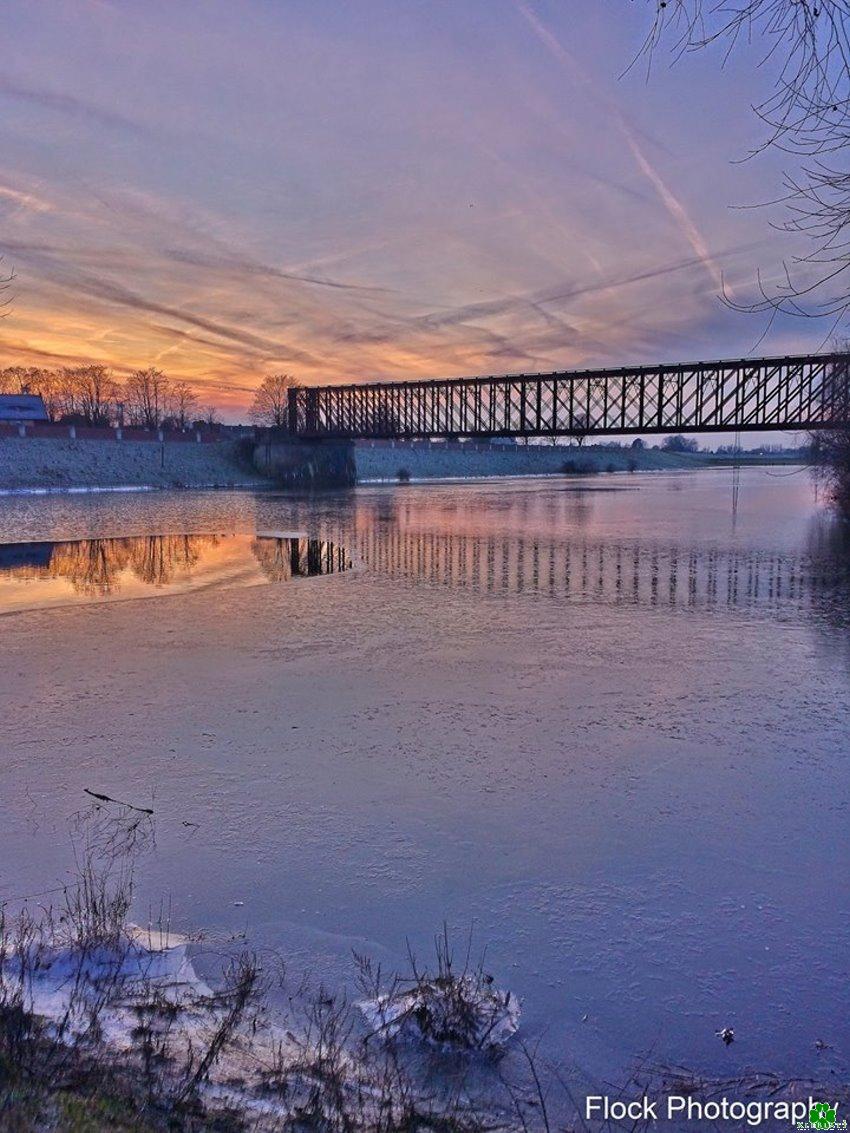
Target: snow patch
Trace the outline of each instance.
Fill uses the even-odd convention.
[[[503,1046],[518,1029],[521,1010],[520,1001],[514,993],[500,989],[474,975],[467,974],[446,979],[423,980],[407,991],[392,991],[358,1003],[359,1009],[374,1032],[387,1038],[410,1037],[446,1049],[465,1049],[490,1050]]]

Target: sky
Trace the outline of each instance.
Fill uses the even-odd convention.
[[[230,421],[242,418],[263,375],[286,371],[305,384],[519,372],[792,352],[821,348],[832,327],[820,322],[744,315],[721,302],[722,291],[739,303],[755,295],[756,279],[775,280],[800,246],[770,225],[782,215],[760,204],[780,196],[782,165],[777,154],[741,161],[762,138],[750,105],[764,94],[769,72],[756,70],[758,44],[732,55],[697,54],[673,65],[668,53],[633,66],[655,6],[646,0],[183,0],[5,0],[0,13],[0,254],[16,274],[14,304],[0,324],[0,366],[107,363],[118,376],[152,364],[176,379],[189,379]]]

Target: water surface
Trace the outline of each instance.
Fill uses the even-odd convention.
[[[308,500],[272,494],[186,493],[0,500],[0,540],[19,544],[218,532],[250,550],[260,532],[295,532],[344,550],[360,567],[300,586],[213,587],[140,601],[87,603],[24,611],[3,619],[0,883],[11,896],[48,889],[68,868],[68,824],[89,788],[154,807],[158,841],[137,895],[143,912],[168,895],[176,927],[204,931],[211,951],[246,940],[337,982],[350,978],[350,949],[369,950],[386,964],[403,964],[407,939],[421,953],[445,918],[461,937],[473,926],[494,973],[523,997],[526,1033],[595,1076],[616,1075],[640,1052],[729,1074],[747,1066],[820,1075],[848,1059],[850,653],[850,575],[845,537],[817,501],[805,471],[744,469],[734,512],[731,471],[370,488]],[[727,1049],[714,1033],[734,1026],[737,1041]]]

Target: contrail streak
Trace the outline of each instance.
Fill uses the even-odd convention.
[[[663,206],[692,248],[719,289],[723,289],[724,283],[722,274],[710,251],[704,238],[683,204],[665,182],[639,145],[631,129],[619,108],[608,96],[602,94],[601,98],[607,103],[640,171],[653,187]],[[593,83],[577,61],[527,4],[517,0],[516,7],[540,40],[557,60],[568,69],[575,85],[591,87]]]
[[[666,184],[659,173],[646,157],[625,121],[620,116],[619,125],[640,170],[653,186],[668,212],[712,277],[720,290],[723,290],[724,284],[722,273],[711,255],[702,235],[683,204]]]

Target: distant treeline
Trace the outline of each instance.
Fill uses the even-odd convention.
[[[677,453],[697,453],[701,451],[718,455],[734,456],[740,454],[766,456],[797,455],[803,456],[809,454],[809,442],[799,445],[763,444],[750,448],[746,448],[739,444],[722,444],[712,449],[707,447],[703,450],[696,438],[678,434],[665,436],[659,443],[649,445],[643,438],[637,438],[632,441],[606,440],[591,440],[593,448],[623,451],[627,449],[636,450],[653,449]],[[580,436],[577,443],[582,444],[585,438]]]
[[[152,429],[201,427],[216,424],[217,416],[214,407],[202,405],[196,388],[184,381],[173,380],[155,368],[135,370],[123,381],[114,378],[106,366],[93,364],[53,369],[14,366],[0,369],[0,393],[26,393],[40,395],[50,420],[56,422],[97,426],[124,425]]]

